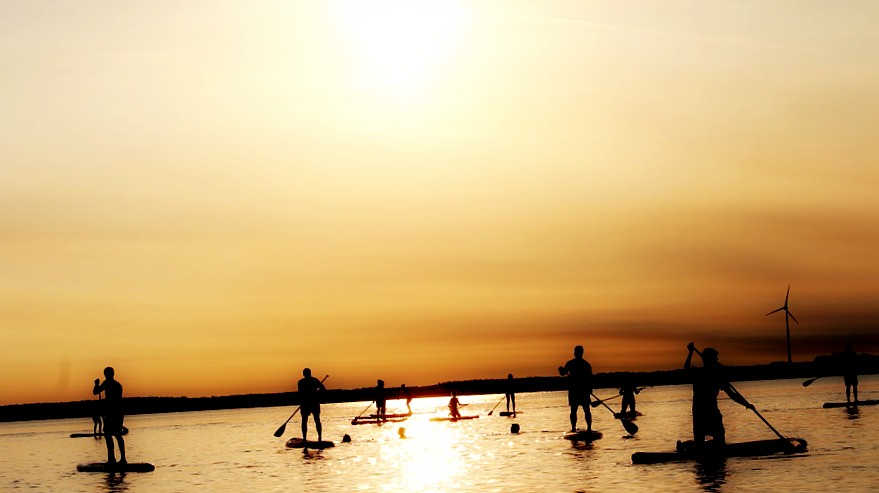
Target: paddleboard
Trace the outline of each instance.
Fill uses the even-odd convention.
[[[367,417],[363,417],[359,418],[354,418],[351,422],[352,425],[373,424],[380,424],[394,422],[402,422],[407,420],[407,417],[397,418],[392,418],[382,419]]]
[[[575,442],[590,442],[602,438],[603,434],[600,432],[594,430],[590,431],[579,430],[575,432],[568,432],[564,434],[564,439],[569,440]]]
[[[799,438],[789,438],[784,440],[780,439],[763,440],[735,443],[729,443],[722,447],[713,447],[709,445],[699,450],[695,449],[692,441],[678,442],[677,450],[668,452],[637,452],[633,454],[631,459],[633,464],[652,464],[681,461],[689,461],[708,462],[720,460],[729,457],[741,457],[770,455],[778,453],[788,454],[805,452],[807,448],[806,440]]]
[[[853,407],[875,405],[879,404],[879,400],[862,400],[864,401],[850,402],[827,402],[823,404],[823,408],[830,408]]]
[[[412,413],[404,413],[400,414],[386,414],[382,416],[375,414],[371,414],[366,417],[367,418],[380,419],[378,418],[391,419],[402,418],[406,418],[410,417]],[[354,418],[357,419],[359,418]]]
[[[643,414],[639,411],[634,412],[628,411],[625,413],[614,413],[615,420],[616,419],[625,419],[634,420],[635,418],[639,416],[643,416]]]
[[[499,416],[505,417],[506,416],[515,416],[519,414],[523,414],[523,411],[510,412],[504,411],[499,413]]]
[[[154,472],[155,466],[148,463],[121,463],[109,464],[105,462],[98,462],[96,463],[81,464],[77,465],[77,471],[82,472]]]
[[[453,422],[463,420],[476,419],[480,417],[477,415],[464,415],[457,418],[449,416],[445,417],[435,417],[429,419],[432,421],[451,421]]]
[[[301,438],[295,437],[290,439],[286,443],[286,447],[291,448],[323,449],[330,448],[335,446],[334,442],[330,441],[303,441]]]

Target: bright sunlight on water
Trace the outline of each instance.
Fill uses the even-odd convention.
[[[676,440],[690,438],[690,390],[689,386],[650,387],[638,395],[638,432],[632,438],[605,407],[594,409],[594,427],[605,435],[591,445],[575,445],[561,437],[569,426],[564,392],[518,394],[516,407],[523,412],[514,418],[498,416],[504,404],[487,416],[502,395],[461,396],[463,415],[479,415],[478,419],[455,422],[433,422],[429,418],[446,414],[447,398],[413,400],[414,415],[400,423],[354,425],[350,423],[369,403],[323,405],[324,439],[336,441],[336,447],[318,451],[285,448],[285,440],[299,434],[299,417],[290,422],[282,439],[272,434],[295,408],[272,408],[132,416],[125,418],[130,431],[126,440],[129,461],[151,462],[157,467],[153,473],[108,474],[75,472],[77,463],[103,461],[106,451],[103,441],[90,438],[69,438],[69,433],[91,431],[91,421],[83,419],[0,424],[0,491],[164,493],[198,491],[225,492],[328,492],[351,491],[376,492],[695,491],[741,492],[760,491],[867,491],[879,489],[879,407],[861,407],[857,412],[822,408],[822,402],[845,400],[839,378],[826,378],[804,389],[800,380],[741,382],[736,386],[780,433],[809,440],[809,452],[797,455],[731,459],[712,467],[686,462],[651,465],[631,465],[632,452],[672,450]],[[721,403],[730,442],[774,438],[772,431],[751,412],[726,399]],[[871,376],[861,378],[862,399],[879,399],[879,378]],[[389,401],[388,412],[403,412],[406,407],[398,401]],[[519,435],[509,432],[513,422],[522,427]],[[597,390],[599,397],[614,395],[611,390]],[[351,436],[352,443],[341,443],[345,433]]]

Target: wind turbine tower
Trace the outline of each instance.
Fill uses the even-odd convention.
[[[767,316],[780,311],[785,311],[786,340],[787,346],[787,354],[788,364],[792,363],[791,342],[790,334],[789,319],[793,319],[798,325],[799,323],[792,313],[790,313],[788,304],[790,289],[790,284],[788,287],[783,306],[766,314]]]

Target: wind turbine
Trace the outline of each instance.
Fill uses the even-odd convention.
[[[790,290],[790,284],[788,287],[783,306],[768,313],[765,315],[767,316],[780,311],[785,311],[786,338],[788,363],[792,363],[791,346],[789,319],[793,319],[798,325],[799,323],[793,314],[789,312],[788,302]]]

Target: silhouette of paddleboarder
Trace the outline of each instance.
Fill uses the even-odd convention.
[[[385,419],[386,411],[386,393],[385,384],[382,379],[377,380],[377,385],[374,390],[374,398],[376,406],[376,414],[379,419]]]
[[[411,405],[412,397],[411,393],[404,382],[404,384],[401,384],[400,390],[402,399],[405,397],[408,414],[412,414]]]
[[[298,381],[298,396],[300,400],[300,407],[302,418],[301,424],[302,438],[303,442],[307,442],[308,422],[309,415],[313,416],[316,430],[318,434],[318,441],[322,441],[322,426],[320,418],[320,399],[319,392],[325,391],[326,389],[323,383],[313,376],[309,368],[303,368],[303,378]]]
[[[718,360],[719,352],[713,348],[706,348],[700,353],[703,364],[702,368],[692,366],[692,358],[696,349],[694,343],[690,342],[687,347],[688,355],[683,368],[689,371],[693,389],[693,399],[692,410],[694,446],[698,448],[704,447],[707,436],[712,436],[712,446],[725,446],[725,431],[721,413],[718,407],[717,398],[721,389],[734,401],[750,410],[755,410],[754,406],[750,403],[729,384],[722,372],[722,367]]]
[[[99,395],[102,391],[106,397],[103,401],[103,429],[108,455],[107,465],[117,465],[114,448],[114,437],[118,445],[120,456],[119,464],[126,464],[125,447],[123,436],[124,430],[123,424],[124,416],[122,397],[123,393],[123,386],[115,378],[115,370],[111,367],[106,367],[103,371],[105,379],[102,384],[98,378],[94,380],[93,395]]]
[[[592,366],[583,358],[584,350],[583,346],[578,345],[574,349],[574,358],[568,361],[565,365],[558,368],[559,374],[562,376],[568,375],[568,400],[570,408],[570,414],[571,432],[577,432],[578,407],[583,407],[588,432],[592,430],[592,418],[590,402],[590,396],[592,392]]]
[[[515,399],[515,382],[512,374],[508,374],[507,378],[505,398],[506,398],[506,409],[507,413],[510,413],[510,407],[512,402],[512,411],[515,415],[516,410]]]
[[[636,406],[635,395],[640,393],[640,389],[637,388],[628,377],[619,388],[619,392],[622,397],[620,415],[625,416],[627,412],[634,416],[636,415]]]
[[[92,416],[93,422],[93,433],[96,439],[103,434],[103,421],[101,415],[102,396],[98,393],[98,402],[94,404]]]
[[[845,388],[846,398],[847,403],[858,403],[858,354],[854,351],[852,342],[848,341],[845,346],[845,350],[842,354],[842,365]],[[852,395],[854,399],[852,402]]]
[[[456,419],[461,418],[461,415],[458,409],[459,405],[459,401],[456,392],[452,390],[451,396],[452,396],[450,400],[448,405],[450,412],[451,418]]]

